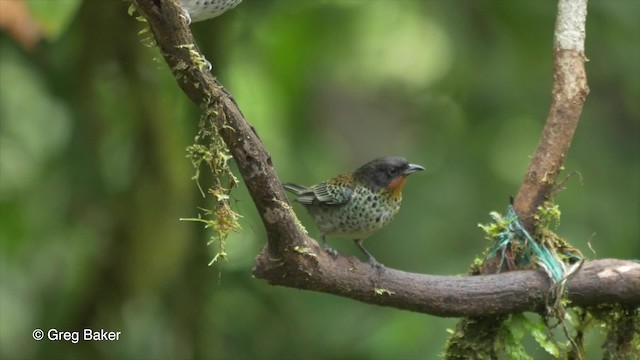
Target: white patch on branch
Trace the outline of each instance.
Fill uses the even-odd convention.
[[[586,34],[585,26],[587,13],[587,0],[559,0],[557,18],[555,30],[555,48],[563,50],[574,50],[583,53]]]
[[[616,272],[617,271],[620,273],[625,273],[634,269],[634,267],[632,266],[620,266],[616,268]],[[639,267],[635,267],[636,269]]]
[[[620,276],[620,275],[633,270],[638,270],[640,267],[640,265],[636,266],[632,265],[621,265],[623,266],[619,266],[612,268],[607,268],[597,273],[597,276],[602,279],[607,278]]]

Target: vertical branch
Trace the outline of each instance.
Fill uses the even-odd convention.
[[[552,99],[548,116],[538,145],[515,200],[514,206],[525,226],[530,231],[535,227],[533,216],[540,205],[550,196],[574,135],[581,113],[585,99],[589,91],[584,64],[585,63],[584,44],[586,34],[585,29],[587,10],[587,0],[559,0],[554,36]]]

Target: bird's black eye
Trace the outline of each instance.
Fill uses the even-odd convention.
[[[394,177],[398,175],[399,173],[399,169],[396,167],[392,167],[387,170],[387,174],[391,177]]]

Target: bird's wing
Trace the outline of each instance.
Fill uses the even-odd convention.
[[[320,184],[309,187],[309,191],[297,197],[297,201],[303,204],[312,205],[318,205],[322,204],[327,205],[338,205],[343,204],[350,200],[353,195],[353,189],[346,186],[336,186],[325,183]]]

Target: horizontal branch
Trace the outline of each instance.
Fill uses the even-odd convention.
[[[529,270],[477,276],[440,276],[411,273],[387,268],[381,271],[351,256],[339,256],[334,259],[317,247],[312,250],[308,248],[289,253],[286,259],[270,259],[264,252],[258,256],[253,272],[255,276],[266,280],[271,284],[323,292],[346,297],[367,303],[419,312],[439,316],[449,317],[498,315],[526,311],[539,311],[544,309],[550,284],[547,276],[543,271]],[[581,270],[567,282],[568,298],[574,305],[585,307],[605,303],[640,305],[640,263],[613,259],[586,261]]]

